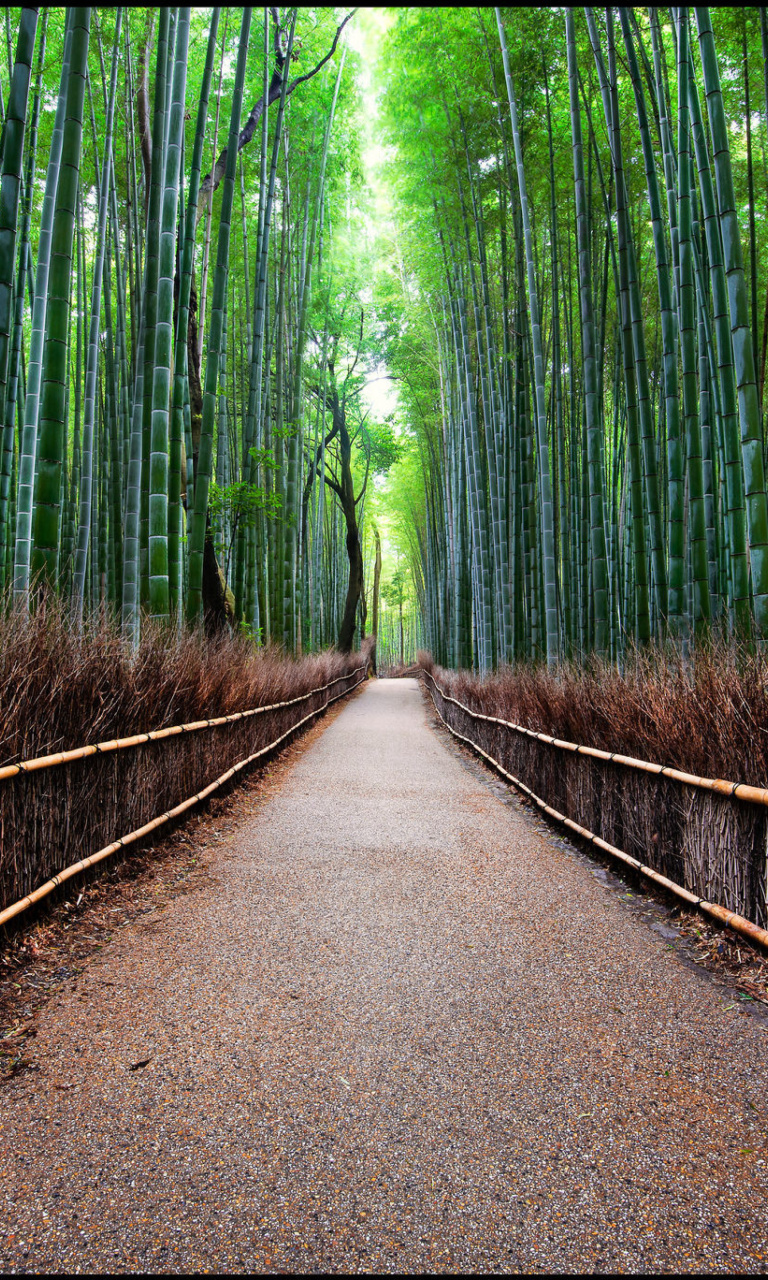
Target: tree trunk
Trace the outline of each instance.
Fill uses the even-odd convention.
[[[382,562],[380,535],[378,529],[374,527],[375,551],[372,609],[372,619],[371,632],[376,642],[378,638],[379,614],[380,586]],[[375,670],[375,651],[374,649],[373,664]]]
[[[349,577],[344,611],[339,633],[338,648],[340,652],[347,653],[352,651],[355,635],[357,608],[363,585],[363,561],[355,510],[354,501],[350,504],[343,500],[342,507],[346,524],[346,546],[349,563]]]
[[[351,452],[352,444],[346,423],[345,405],[339,401],[338,391],[334,387],[333,402],[334,426],[338,425],[340,464],[341,469],[340,482],[338,486],[326,476],[326,480],[335,490],[340,501],[346,525],[346,546],[349,563],[349,572],[347,592],[337,646],[340,652],[347,653],[352,651],[356,626],[357,605],[363,588],[363,560],[358,529],[351,462]]]
[[[210,513],[208,513],[203,558],[203,568],[202,591],[204,630],[210,637],[235,626],[234,596],[227,586],[223,572],[217,560],[214,547],[210,522]]]

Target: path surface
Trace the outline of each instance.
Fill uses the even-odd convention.
[[[300,755],[284,786],[211,862],[209,887],[174,900],[157,923],[128,925],[42,1017],[34,1054],[41,1068],[0,1091],[0,1266],[5,1270],[272,1270],[276,1271],[761,1270],[768,1269],[768,1032],[701,974],[684,967],[643,920],[628,913],[578,859],[568,858],[429,726],[417,683],[407,680],[373,683]]]

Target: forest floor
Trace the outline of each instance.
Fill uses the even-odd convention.
[[[376,681],[294,746],[256,791],[239,792],[190,834],[177,833],[157,865],[115,884],[115,898],[70,905],[26,935],[26,956],[9,952],[5,1013],[23,1043],[0,1090],[0,1264],[3,1271],[768,1271],[768,1032],[761,965],[727,970],[712,934],[612,874],[543,825],[433,723],[415,680]],[[695,961],[696,947],[720,967],[713,973]]]

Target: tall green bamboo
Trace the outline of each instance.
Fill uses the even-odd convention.
[[[661,203],[655,158],[628,10],[622,7],[620,15],[637,110],[651,218],[661,321],[665,421],[667,430],[669,496],[668,587],[668,620],[673,634],[680,634],[685,613],[683,487],[684,465],[679,420],[678,360],[678,321],[670,278],[665,230],[662,219]]]
[[[0,593],[8,580],[6,573],[6,561],[9,555],[12,563],[14,544],[15,522],[10,519],[14,499],[13,474],[17,466],[16,445],[16,418],[21,356],[23,341],[24,291],[31,255],[29,243],[43,70],[45,58],[48,13],[44,12],[42,21],[37,63],[35,95],[27,149],[24,206],[19,246],[17,274],[13,305],[14,311],[13,338],[8,368],[8,376],[2,417],[3,425],[0,460]]]
[[[261,370],[263,358],[264,309],[266,298],[262,299],[259,307],[262,270],[266,281],[266,252],[269,236],[265,231],[271,216],[271,198],[267,209],[267,173],[268,113],[265,108],[262,113],[256,261],[254,287],[254,312],[249,350],[249,388],[242,435],[242,473],[244,481],[252,482],[256,476],[255,458],[251,450],[260,446],[260,411],[256,405],[261,399]],[[241,520],[238,528],[235,571],[235,611],[238,622],[246,622],[257,628],[260,624],[259,593],[256,578],[257,541],[262,542],[259,515],[249,530]],[[269,89],[269,29],[265,10],[263,33],[263,102],[267,101]],[[276,169],[278,134],[277,127],[272,164]],[[261,330],[257,335],[257,320],[261,316]],[[287,92],[287,76],[283,84]]]
[[[603,466],[601,442],[601,424],[597,388],[597,370],[590,263],[589,218],[586,194],[580,114],[578,96],[578,75],[573,14],[566,9],[567,50],[577,224],[579,271],[579,289],[583,362],[584,396],[588,450],[590,525],[590,540],[594,580],[595,622],[594,650],[601,655],[606,653],[609,641],[608,622],[607,567],[603,494]]]
[[[188,408],[189,386],[187,366],[189,311],[195,247],[195,217],[198,200],[208,106],[221,7],[215,7],[212,13],[206,56],[198,104],[198,111],[191,163],[184,232],[174,360],[173,411],[170,443],[169,508],[169,582],[171,607],[181,610],[181,512],[174,509],[181,501],[182,444],[184,440],[185,396]],[[187,498],[191,500],[194,484],[191,437],[187,449],[188,470],[185,480]]]
[[[122,9],[118,8],[117,13],[106,120],[106,138],[100,174],[97,179],[99,190],[99,201],[97,241],[93,277],[85,388],[80,487],[80,504],[77,547],[73,589],[74,612],[77,620],[82,621],[85,593],[86,569],[90,536],[94,435],[96,411],[96,388],[99,360],[99,341],[101,325],[101,304],[107,234],[107,219],[110,200],[111,155],[114,114],[117,90],[117,77]]]
[[[38,448],[38,420],[50,273],[52,236],[56,195],[60,172],[74,27],[80,11],[73,8],[67,11],[61,78],[48,162],[40,225],[24,413],[19,462],[14,563],[14,598],[27,601],[29,588],[34,504],[34,490]]]
[[[543,357],[538,297],[527,192],[516,104],[500,9],[495,9],[503,59],[517,168],[518,182],[527,260],[529,305],[530,309],[534,362],[536,398],[536,428],[539,474],[541,536],[544,587],[547,661],[552,664],[558,660],[559,650],[556,571],[552,494],[549,455],[546,431],[546,414]]]
[[[268,183],[265,193],[266,159],[266,109],[263,114],[262,160],[260,184],[259,219],[259,236],[257,245],[254,299],[253,345],[250,361],[249,393],[243,437],[243,475],[251,485],[256,482],[255,456],[250,452],[252,447],[258,452],[263,446],[261,425],[264,414],[263,389],[267,302],[267,278],[271,223],[279,153],[287,95],[289,59],[292,51],[295,26],[295,20],[290,27],[285,62],[282,71],[282,87],[275,123]],[[257,599],[255,572],[248,584],[244,583],[246,556],[246,537],[244,528],[240,536],[236,592],[240,589],[247,598],[243,612],[247,621],[254,619]],[[265,78],[267,65],[265,56]]]
[[[727,285],[723,262],[723,247],[707,143],[693,71],[692,60],[689,55],[689,108],[699,181],[699,188],[706,239],[712,295],[722,439],[720,443],[724,459],[725,504],[729,550],[729,573],[735,625],[742,633],[749,631],[751,615],[744,482],[740,442],[737,398],[728,308]]]
[[[683,383],[683,405],[685,421],[689,500],[689,535],[692,571],[693,609],[693,626],[698,633],[711,619],[702,462],[701,434],[698,407],[696,353],[696,306],[693,263],[690,135],[688,105],[688,30],[687,11],[685,7],[678,11],[678,212],[680,271],[680,331]]]
[[[189,581],[187,612],[190,623],[197,622],[202,604],[203,562],[207,528],[209,491],[212,472],[212,458],[220,357],[221,352],[229,266],[229,251],[238,141],[251,17],[251,10],[247,8],[243,11],[228,141],[227,159],[222,195],[212,309],[206,365],[200,447],[193,504],[189,526]],[[291,42],[294,28],[292,23]]]
[[[91,17],[91,8],[78,7],[73,10],[71,55],[66,86],[66,110],[64,120],[60,171],[58,177],[51,235],[51,258],[40,405],[39,436],[33,529],[34,539],[29,570],[53,587],[56,581],[58,561],[62,463],[66,442],[65,434],[67,390],[66,381],[75,208],[80,171],[83,109]]]
[[[738,398],[755,622],[759,635],[764,638],[768,633],[768,514],[756,379],[748,312],[748,299],[733,186],[727,125],[723,104],[718,64],[708,7],[696,8],[700,51],[713,145],[716,189],[727,286],[728,308]]]
[[[38,7],[24,6],[21,11],[17,47],[3,129],[4,136],[0,180],[0,421],[4,420],[4,406],[8,374],[9,350],[13,320],[13,298],[16,257],[17,224],[20,194],[23,182],[23,147],[26,127],[28,99],[35,39],[38,21]]]
[[[173,343],[174,284],[180,164],[183,135],[188,52],[190,9],[182,7],[178,12],[170,110],[167,130],[158,251],[158,267],[149,469],[148,533],[149,606],[151,619],[166,623],[170,617],[170,595],[168,553],[168,489],[169,421]]]
[[[170,27],[173,9],[161,7],[157,44],[149,185],[145,242],[145,279],[142,298],[142,314],[144,321],[144,337],[143,360],[144,364],[142,420],[140,548],[140,598],[143,605],[149,606],[149,541],[150,465],[154,372],[159,267],[160,231],[165,163],[167,113],[165,109],[167,83],[171,58]]]

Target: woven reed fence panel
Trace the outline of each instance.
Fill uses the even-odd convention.
[[[349,690],[360,678],[359,664],[338,682],[302,701],[241,720],[181,734],[113,752],[92,755],[38,772],[23,773],[0,782],[0,909],[21,898],[64,867],[91,854],[130,831],[140,827],[197,792],[238,762],[273,742],[311,712],[324,708],[330,700]]]
[[[768,808],[684,784],[666,777],[578,754],[496,724],[476,719],[445,697],[431,680],[425,682],[444,720],[460,734],[475,743],[549,805],[588,830],[706,900],[715,902],[765,928],[768,924]]]

